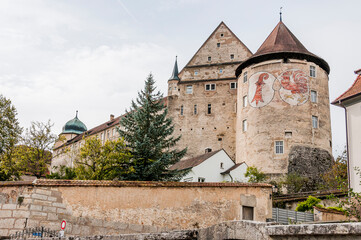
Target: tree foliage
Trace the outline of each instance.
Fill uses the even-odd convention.
[[[255,167],[247,167],[246,174],[245,172],[245,177],[247,177],[249,178],[248,182],[254,183],[265,182],[267,178],[266,174],[259,170]]]
[[[13,161],[16,167],[20,174],[26,174],[35,176],[38,178],[43,177],[48,174],[52,156],[51,149],[57,137],[57,136],[50,131],[53,125],[50,120],[46,123],[38,122],[32,122],[30,127],[26,129],[25,134],[21,139],[21,144],[16,147],[13,156]]]
[[[290,173],[286,175],[285,179],[282,183],[282,185],[286,187],[287,189],[288,194],[296,193],[304,191],[304,186],[306,186],[308,182],[309,181],[307,177],[300,176],[299,174],[295,173]]]
[[[186,154],[186,149],[180,150],[175,149],[176,143],[180,140],[180,136],[176,137],[172,136],[175,127],[172,123],[172,119],[167,117],[167,109],[162,100],[162,94],[156,91],[155,82],[151,73],[146,80],[144,89],[138,93],[138,97],[136,101],[132,101],[130,110],[126,114],[121,120],[121,124],[124,128],[118,130],[120,135],[124,138],[134,158],[132,162],[135,171],[129,175],[129,180],[158,181],[162,181],[177,180],[181,178],[184,172],[176,170],[168,170],[169,167],[179,161]]]
[[[17,118],[17,110],[12,104],[10,100],[6,98],[2,95],[0,95],[0,180],[10,180],[13,178],[17,178],[18,174],[12,161],[11,161],[13,154],[15,146],[18,142],[22,131]]]
[[[319,187],[322,189],[336,189],[347,190],[348,186],[347,165],[347,153],[346,148],[341,155],[337,157],[334,164],[330,170],[324,174],[323,174],[322,178],[325,182]]]
[[[123,139],[119,139],[115,141],[108,141],[103,144],[99,138],[92,137],[85,139],[84,145],[80,148],[80,152],[75,164],[74,172],[76,179],[91,180],[101,180],[126,179],[128,175],[135,171],[131,164],[132,156],[129,150],[125,145]]]
[[[309,211],[313,212],[313,208],[314,206],[322,208],[324,207],[318,203],[322,202],[321,201],[321,199],[311,196],[309,196],[306,200],[297,204],[296,211],[304,212]]]

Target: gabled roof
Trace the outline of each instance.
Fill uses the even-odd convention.
[[[241,162],[243,163],[238,163],[232,166],[232,167],[225,171],[220,174],[227,174],[234,170],[246,162]]]
[[[337,105],[341,102],[345,100],[347,100],[357,96],[361,94],[361,75],[360,70],[358,70],[354,72],[359,74],[358,75],[352,86],[346,91],[333,101],[332,104]]]
[[[328,74],[330,72],[330,68],[326,61],[312,53],[308,51],[300,41],[296,37],[286,26],[281,20],[260,47],[255,54],[248,59],[239,66],[236,71],[237,78],[241,73],[242,69],[252,64],[258,63],[264,61],[275,59],[292,58],[310,61],[315,63],[325,70]]]
[[[192,168],[200,164],[206,160],[213,156],[217,153],[223,150],[224,149],[219,149],[221,150],[214,151],[188,159],[180,161],[173,165],[168,169],[172,170],[176,170],[174,169],[181,170]]]

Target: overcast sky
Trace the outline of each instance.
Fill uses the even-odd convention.
[[[361,44],[361,16],[359,12],[361,1],[287,1],[267,0],[261,1],[163,0],[76,0],[0,0],[0,93],[11,99],[18,111],[18,117],[23,127],[28,127],[31,121],[46,121],[50,118],[54,125],[54,133],[59,134],[63,125],[75,116],[75,111],[79,109],[79,117],[89,129],[108,120],[110,114],[121,115],[136,96],[138,90],[142,89],[145,78],[151,71],[154,75],[159,89],[166,94],[167,80],[171,74],[176,54],[181,70],[221,21],[225,22],[230,28],[251,51],[255,52],[279,21],[279,8],[283,6],[283,22],[310,51],[325,59],[331,67],[329,84],[330,102],[350,87],[356,77],[353,71],[360,68]],[[331,106],[331,114],[334,150],[334,155],[341,152],[345,144],[345,126],[343,109]]]

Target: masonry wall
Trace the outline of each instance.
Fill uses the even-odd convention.
[[[242,219],[242,206],[254,207],[254,219],[258,221],[264,221],[272,216],[270,195],[271,191],[271,186],[267,184],[215,183],[176,183],[89,181],[76,181],[38,180],[33,183],[26,183],[4,184],[0,185],[0,235],[8,235],[29,227],[37,227],[42,226],[59,231],[61,220],[67,220],[66,234],[86,236],[91,235],[145,232],[158,232],[167,230],[204,228],[225,221]]]
[[[266,173],[273,174],[283,174],[288,172],[288,156],[292,146],[306,146],[323,149],[331,153],[332,149],[328,84],[328,76],[326,72],[314,63],[289,58],[286,63],[280,59],[254,64],[244,69],[238,79],[237,116],[237,146],[237,162],[246,162],[248,166],[256,166]],[[291,74],[289,82],[285,74],[288,70],[299,77],[300,83],[296,85]],[[275,145],[276,141],[283,141],[283,154],[276,153]],[[312,116],[318,117],[318,127],[313,129],[312,122]],[[311,91],[317,91],[317,102],[311,102]],[[310,65],[316,68],[316,77],[310,77]],[[244,82],[244,75],[247,71],[247,82]],[[246,106],[244,106],[243,99],[247,96]],[[248,129],[242,128],[245,120]],[[258,88],[261,88],[258,98],[256,93]],[[261,74],[265,74],[263,80]]]

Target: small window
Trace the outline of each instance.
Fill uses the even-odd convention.
[[[284,152],[283,141],[276,141],[275,144],[275,153],[278,154],[283,154]]]
[[[186,93],[188,94],[192,94],[193,92],[193,90],[192,85],[187,85],[186,88]]]
[[[194,115],[198,114],[197,113],[197,105],[195,103],[194,108]]]
[[[220,168],[223,169],[224,169],[224,166],[222,165],[224,165],[222,161],[220,164]]]
[[[208,104],[207,113],[207,114],[211,114],[211,104]]]
[[[315,66],[310,66],[310,77],[316,77],[316,70]]]
[[[205,150],[205,154],[206,153],[212,152],[212,149],[210,148],[206,148]]]
[[[211,61],[211,57],[209,55],[208,60],[209,61]]]
[[[311,90],[311,102],[316,103],[317,103],[317,92],[313,90]]]
[[[194,75],[198,75],[198,71],[196,71],[195,70]]]
[[[245,84],[247,81],[247,72],[244,72],[243,81]]]
[[[312,116],[312,127],[314,128],[318,128],[318,117],[316,116]]]
[[[242,219],[245,220],[254,220],[254,209],[253,207],[243,206],[242,207]]]
[[[286,131],[285,134],[285,138],[292,138],[292,132],[290,131]]]
[[[247,130],[247,120],[243,120],[242,123],[242,128],[243,132],[246,132]]]
[[[113,136],[115,136],[116,130],[116,128],[113,128],[112,135]]]
[[[237,89],[237,82],[231,82],[230,85],[230,89]]]
[[[243,97],[243,107],[247,107],[248,103],[248,99],[247,95]]]
[[[217,43],[217,47],[220,47],[220,43]]]
[[[230,57],[230,59],[234,59],[234,54],[231,54]]]
[[[223,73],[223,69],[220,69],[219,72],[222,73]]]
[[[205,90],[208,91],[214,91],[216,88],[216,84],[205,84]]]
[[[198,182],[205,182],[205,178],[201,177],[199,177],[198,180]]]
[[[225,35],[222,33],[219,35],[222,37]]]
[[[184,105],[181,105],[180,110],[180,115],[183,115],[183,109],[184,111],[183,106]]]

